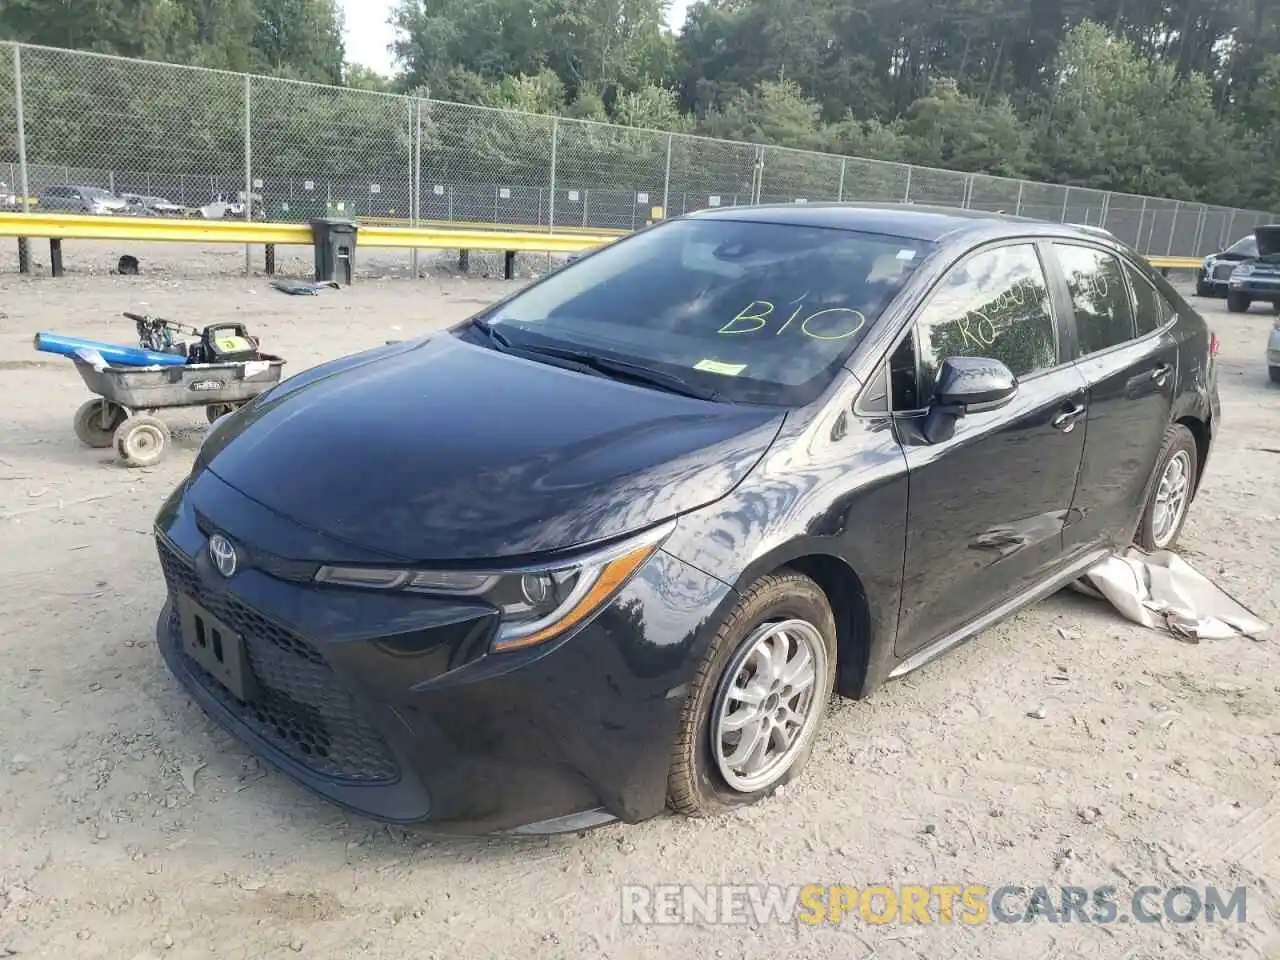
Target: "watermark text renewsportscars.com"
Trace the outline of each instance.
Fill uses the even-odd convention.
[[[821,925],[846,923],[943,925],[1020,924],[1039,922],[1074,924],[1245,922],[1247,911],[1246,888],[1139,886],[1128,892],[1113,887],[947,884],[921,885],[715,885],[703,886],[670,884],[653,886],[630,885],[621,888],[621,921],[625,924]]]

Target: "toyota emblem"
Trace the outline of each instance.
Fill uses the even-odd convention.
[[[219,534],[215,534],[208,540],[208,549],[209,557],[220,574],[227,579],[235,574],[238,563],[238,557],[234,545],[225,537]]]

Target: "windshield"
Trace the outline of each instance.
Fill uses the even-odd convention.
[[[676,220],[610,245],[492,308],[483,318],[516,347],[565,348],[660,370],[730,400],[799,406],[815,400],[933,245],[923,241],[834,229],[741,221]]]
[[[1226,252],[1238,254],[1248,257],[1256,257],[1258,253],[1256,237],[1249,236],[1239,240],[1228,248]]]
[[[110,200],[115,199],[112,194],[105,190],[100,188],[87,187],[82,189],[82,193],[87,197],[93,199],[97,199]]]

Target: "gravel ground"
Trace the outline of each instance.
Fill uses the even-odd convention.
[[[87,395],[71,364],[31,351],[31,334],[44,329],[129,342],[133,331],[119,312],[141,308],[195,324],[242,319],[297,370],[324,359],[421,332],[464,316],[508,290],[496,258],[474,258],[473,278],[458,277],[424,254],[424,278],[410,281],[408,254],[362,259],[358,284],[314,298],[288,298],[243,275],[243,251],[145,248],[139,278],[107,276],[121,249],[68,243],[68,277],[18,279],[8,244],[0,261],[0,594],[0,957],[109,958],[600,957],[829,958],[1223,958],[1280,956],[1276,891],[1280,881],[1280,685],[1275,640],[1186,643],[1126,624],[1103,605],[1069,592],[1051,598],[866,701],[835,703],[807,773],[780,796],[728,818],[695,823],[672,817],[566,837],[525,841],[444,841],[346,816],[266,769],[208,722],[164,670],[152,634],[163,591],[148,527],[160,501],[187,469],[204,430],[201,415],[174,414],[175,448],[157,468],[133,471],[75,441],[70,416]],[[897,924],[632,925],[621,922],[623,884],[794,884],[1116,885],[1124,896],[1138,885],[1247,888],[1247,921],[1153,924]],[[1280,485],[1280,391],[1268,386],[1263,359],[1268,315],[1228,316],[1217,301],[1199,302],[1222,341],[1223,432],[1184,537],[1185,555],[1266,620],[1280,626]],[[284,272],[304,273],[309,251],[281,251]]]

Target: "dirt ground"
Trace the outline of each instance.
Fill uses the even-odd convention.
[[[670,817],[550,840],[438,840],[345,815],[263,767],[206,719],[164,670],[152,634],[163,588],[149,530],[155,508],[188,468],[204,428],[201,414],[172,415],[176,445],[159,467],[134,471],[76,442],[70,416],[87,395],[70,362],[32,351],[31,335],[43,329],[130,342],[133,330],[119,312],[141,308],[196,324],[241,319],[290,362],[288,371],[457,320],[511,288],[501,281],[457,277],[438,267],[411,281],[407,254],[368,259],[355,286],[312,298],[285,296],[244,275],[242,250],[145,249],[141,277],[107,275],[121,249],[68,244],[68,277],[19,279],[8,243],[0,253],[0,752],[0,958],[433,958],[486,957],[929,958],[935,960],[1280,956],[1280,654],[1280,483],[1280,391],[1267,384],[1263,353],[1270,315],[1228,316],[1217,301],[1198,302],[1221,339],[1223,430],[1182,542],[1188,559],[1275,626],[1269,640],[1189,643],[1129,625],[1101,604],[1069,592],[1055,596],[864,702],[836,702],[806,774],[777,798],[725,819],[697,823]],[[623,925],[622,884],[932,884],[1247,887],[1246,923],[899,925]],[[281,265],[301,273],[308,251],[291,251]]]

